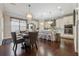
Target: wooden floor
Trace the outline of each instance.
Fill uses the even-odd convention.
[[[31,49],[27,49],[25,50],[21,49],[21,47],[22,46],[18,45],[17,54],[19,56],[75,56],[78,54],[75,54],[74,49],[74,44],[73,40],[62,39],[62,43],[61,44],[57,42],[53,42],[44,40],[39,40],[38,45],[38,49],[35,48],[35,47]],[[11,45],[0,46],[0,55],[3,56],[13,56],[14,54],[12,48],[13,44],[9,44]]]

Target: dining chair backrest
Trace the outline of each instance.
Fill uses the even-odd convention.
[[[29,36],[30,42],[31,44],[35,43],[38,38],[38,32],[29,32]]]
[[[16,32],[11,32],[11,35],[14,42],[16,42],[17,38],[16,40]]]

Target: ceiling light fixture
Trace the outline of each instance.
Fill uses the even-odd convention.
[[[61,7],[60,6],[57,7],[60,11]]]
[[[30,11],[31,5],[29,3],[28,8],[29,6],[29,10],[26,16],[28,20],[32,20],[32,16],[33,17],[31,12]]]
[[[58,8],[59,12],[59,17],[63,16],[64,12],[62,8],[61,7],[61,6],[56,7]]]
[[[12,5],[16,5],[16,3],[9,3]]]

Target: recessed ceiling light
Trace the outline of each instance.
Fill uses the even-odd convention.
[[[16,5],[16,3],[9,3],[12,5]]]
[[[61,6],[56,7],[59,9],[61,9]]]

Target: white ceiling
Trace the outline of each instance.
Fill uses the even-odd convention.
[[[77,6],[77,4],[75,3],[32,3],[31,5],[31,9],[30,10],[33,15],[34,20],[35,19],[37,19],[41,20],[42,18],[42,20],[52,18],[50,17],[55,18],[56,18],[56,17],[68,14],[73,13],[73,11]],[[10,16],[16,17],[20,17],[25,19],[26,12],[27,14],[29,9],[28,7],[28,4],[26,3],[15,3],[17,4],[13,3],[8,3],[10,4],[4,4],[5,8],[5,9]],[[60,9],[57,8],[59,7]],[[62,11],[59,10],[61,9]],[[60,8],[60,7],[61,7],[62,8]]]

